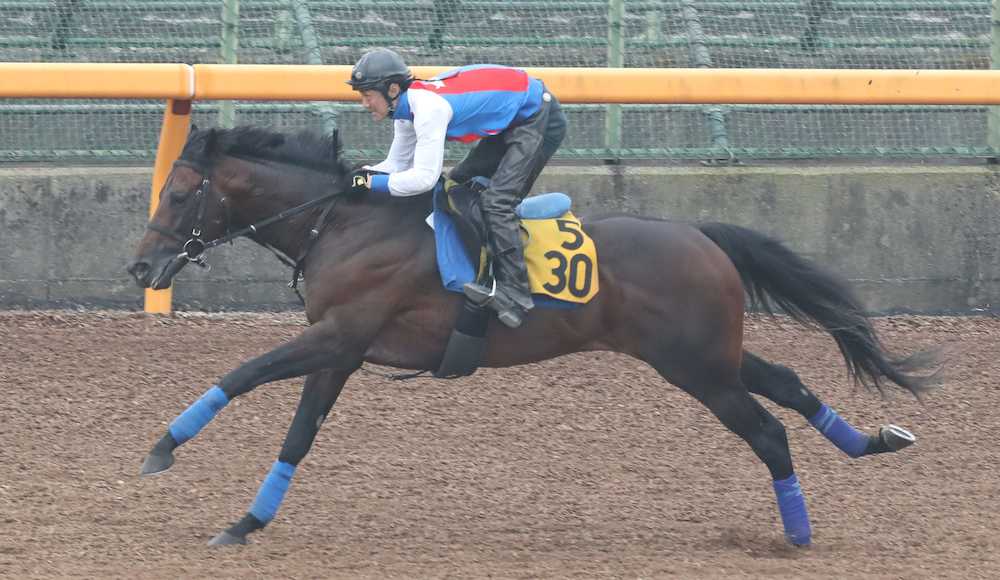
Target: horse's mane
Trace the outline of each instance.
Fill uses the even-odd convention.
[[[194,162],[206,162],[218,155],[228,155],[280,162],[328,173],[344,174],[351,170],[341,157],[341,143],[337,132],[327,135],[321,135],[313,131],[305,130],[290,134],[286,134],[255,126],[241,126],[229,129],[213,128],[201,130],[194,127],[179,158]]]

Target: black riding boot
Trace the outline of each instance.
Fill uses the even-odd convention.
[[[527,312],[532,309],[534,305],[531,294],[520,231],[519,221],[513,213],[505,214],[483,213],[490,231],[489,240],[493,258],[493,273],[496,284],[495,289],[478,284],[472,283],[464,285],[464,294],[475,304],[488,306],[497,312],[499,320],[508,327],[516,328],[521,325]]]

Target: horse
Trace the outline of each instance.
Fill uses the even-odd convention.
[[[143,461],[141,475],[160,473],[173,465],[175,448],[189,441],[233,399],[271,381],[306,376],[301,399],[279,454],[245,515],[211,539],[211,545],[246,544],[248,535],[264,528],[275,517],[296,469],[348,380],[365,362],[416,371],[437,369],[465,297],[443,289],[435,257],[435,238],[424,220],[433,207],[430,194],[379,200],[351,192],[352,167],[343,159],[339,135],[285,134],[257,127],[193,129],[163,188],[159,204],[127,270],[141,288],[164,289],[188,262],[203,263],[205,250],[242,234],[284,256],[302,275],[304,310],[309,324],[298,336],[230,371],[173,420]],[[804,495],[795,473],[784,426],[755,399],[755,394],[798,413],[851,458],[901,450],[914,442],[913,434],[891,423],[870,434],[857,429],[815,396],[792,370],[743,349],[745,311],[786,314],[798,322],[827,332],[834,340],[854,381],[880,393],[893,384],[917,397],[939,383],[940,357],[932,348],[901,359],[887,352],[849,283],[773,238],[745,227],[719,223],[691,223],[617,214],[582,218],[583,229],[595,242],[599,255],[599,294],[580,309],[534,309],[523,326],[511,330],[493,318],[488,322],[483,367],[509,367],[582,351],[616,351],[650,365],[659,375],[703,404],[727,429],[745,441],[770,472],[787,542],[797,546],[809,546],[812,536]]]

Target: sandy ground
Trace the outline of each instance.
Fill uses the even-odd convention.
[[[392,382],[364,371],[353,376],[297,475],[278,517],[246,547],[208,548],[207,540],[244,513],[280,447],[300,391],[299,379],[267,385],[231,404],[199,437],[178,451],[175,468],[156,478],[138,478],[140,461],[170,420],[225,372],[302,330],[299,314],[177,315],[165,318],[110,312],[0,312],[0,578],[741,578],[995,578],[1000,576],[1000,521],[997,360],[1000,321],[992,318],[893,317],[876,320],[886,342],[903,353],[942,342],[951,345],[950,379],[922,404],[903,392],[883,399],[850,384],[831,340],[786,321],[749,320],[747,348],[795,368],[817,394],[856,426],[871,430],[888,421],[904,425],[919,435],[917,445],[898,454],[850,460],[795,414],[780,410],[813,518],[814,546],[808,550],[785,547],[767,470],[741,441],[723,429],[701,406],[633,359],[611,354],[585,354],[507,370],[484,370],[465,380]]]

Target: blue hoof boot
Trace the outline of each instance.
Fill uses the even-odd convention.
[[[811,528],[801,487],[795,474],[783,480],[775,480],[773,484],[784,529],[785,538],[792,545],[801,547],[808,546],[811,542]]]

